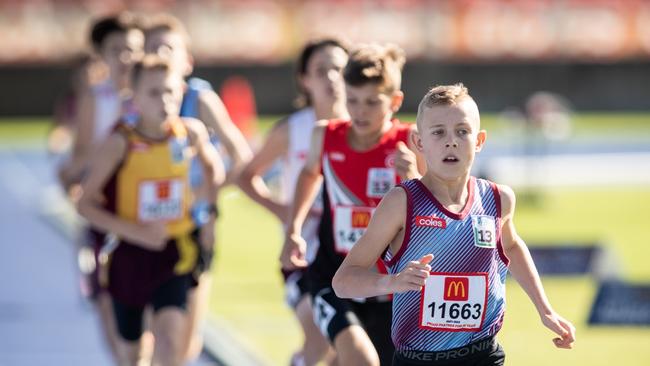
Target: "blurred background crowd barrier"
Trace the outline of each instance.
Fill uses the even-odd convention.
[[[186,24],[192,39],[195,56],[200,63],[219,63],[245,60],[270,64],[292,60],[304,42],[315,36],[336,34],[357,41],[395,42],[402,46],[413,60],[465,60],[478,62],[500,60],[588,60],[598,62],[646,59],[650,54],[650,2],[643,0],[568,0],[562,1],[540,0],[452,0],[382,0],[378,1],[350,0],[216,0],[152,0],[140,1],[118,0],[1,0],[0,5],[0,21],[1,46],[13,52],[0,55],[0,62],[48,62],[66,59],[76,54],[83,48],[90,19],[95,16],[125,9],[172,12]]]
[[[405,111],[414,111],[418,100],[408,97],[423,94],[431,84],[464,80],[485,110],[497,111],[514,103],[522,103],[525,97],[540,88],[568,96],[577,110],[646,110],[650,105],[647,96],[650,74],[650,0],[570,0],[560,1],[460,0],[456,1],[394,0],[363,1],[349,0],[255,0],[245,1],[223,0],[155,0],[139,1],[117,0],[0,0],[0,75],[0,84],[14,86],[0,90],[0,115],[44,115],[50,113],[52,100],[61,84],[66,82],[71,62],[80,56],[88,46],[86,37],[91,21],[98,16],[126,9],[147,13],[165,11],[173,13],[185,23],[192,39],[192,48],[198,67],[195,74],[220,85],[228,75],[237,74],[246,77],[252,83],[260,113],[284,113],[290,110],[294,87],[289,76],[292,71],[291,61],[306,40],[323,35],[338,35],[355,42],[395,42],[407,51],[408,61],[404,74]],[[21,99],[29,89],[30,102]],[[33,82],[41,87],[32,91]]]

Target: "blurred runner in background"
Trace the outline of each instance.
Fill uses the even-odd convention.
[[[92,225],[116,235],[119,241],[100,271],[106,274],[107,285],[113,301],[113,311],[120,339],[118,350],[119,364],[136,365],[142,358],[141,337],[143,333],[145,307],[151,305],[154,311],[151,327],[155,340],[153,363],[157,365],[178,365],[183,363],[186,356],[186,341],[190,318],[187,308],[187,293],[198,279],[199,253],[212,246],[216,210],[215,201],[218,188],[225,176],[221,159],[209,140],[208,133],[199,120],[179,117],[184,82],[181,75],[175,71],[168,60],[152,55],[135,65],[133,73],[133,105],[139,114],[135,123],[120,122],[92,160],[82,186],[82,195],[79,202],[79,211]],[[208,201],[195,198],[190,185],[190,163],[195,156],[201,160]]]
[[[332,289],[332,278],[348,252],[362,235],[376,206],[384,195],[400,180],[419,177],[417,157],[411,144],[411,135],[415,126],[402,123],[392,117],[400,108],[404,95],[401,89],[401,74],[405,59],[403,50],[393,45],[382,46],[374,44],[362,46],[352,52],[343,73],[345,82],[347,106],[350,118],[321,121],[315,126],[306,162],[298,177],[294,201],[289,217],[281,261],[285,269],[303,268],[307,266],[313,301],[314,318],[323,335],[327,337],[336,350],[338,361],[343,365],[389,365],[394,352],[390,334],[391,304],[390,296],[351,300],[338,298]],[[323,214],[319,229],[319,246],[315,259],[310,264],[306,257],[306,243],[301,231],[323,178]],[[385,273],[386,269],[381,261],[377,261],[374,270]]]
[[[298,59],[296,79],[300,95],[297,102],[301,109],[275,123],[262,146],[240,176],[240,187],[249,196],[272,213],[286,226],[297,178],[305,162],[309,151],[312,131],[317,120],[340,119],[349,119],[345,105],[345,92],[342,73],[348,58],[347,49],[340,41],[333,39],[323,39],[308,43],[303,49]],[[301,325],[304,336],[303,348],[293,355],[291,365],[315,365],[327,354],[329,347],[327,340],[321,335],[313,320],[308,280],[304,269],[282,270],[284,279],[287,302],[294,312]],[[318,228],[322,211],[322,202],[319,197],[312,206],[308,217],[302,227],[302,234],[307,243],[307,259],[310,263],[314,259],[318,244]],[[262,175],[269,170],[277,159],[282,159],[281,186],[280,197],[274,197],[262,179]],[[333,350],[327,361],[333,361]]]
[[[180,111],[181,117],[193,117],[204,123],[210,136],[210,140],[223,156],[227,156],[227,167],[226,184],[234,182],[241,169],[252,157],[252,153],[246,140],[231,120],[221,100],[208,81],[193,77],[188,79],[184,85],[184,93]],[[190,39],[182,23],[170,14],[157,14],[146,18],[144,27],[145,35],[145,52],[169,59],[171,67],[184,78],[189,76],[193,69],[193,59],[189,49]],[[188,298],[188,307],[191,325],[187,339],[187,360],[192,360],[200,354],[203,345],[200,326],[207,311],[211,282],[210,267],[213,261],[214,246],[212,245],[201,251],[199,259],[201,272],[197,286],[191,289]],[[191,162],[190,181],[194,195],[209,204],[216,204],[207,195],[203,169],[199,160],[195,159]],[[215,242],[213,227],[212,237],[206,239],[213,243]]]

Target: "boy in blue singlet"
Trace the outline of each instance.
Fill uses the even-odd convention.
[[[180,108],[180,116],[196,118],[204,123],[210,134],[210,140],[228,159],[229,166],[226,177],[226,184],[234,182],[241,169],[252,158],[252,152],[246,140],[232,121],[221,100],[208,81],[194,77],[186,80],[183,98]],[[189,48],[190,39],[182,23],[177,18],[164,13],[148,17],[144,23],[145,42],[144,47],[146,54],[153,54],[168,59],[173,70],[184,77],[188,77],[193,72],[193,61]],[[210,269],[214,248],[214,230],[205,230],[201,241],[213,243],[213,246],[202,251],[199,261],[199,267],[196,274],[197,284],[189,291],[188,304],[190,319],[186,348],[186,360],[196,359],[202,349],[202,339],[200,333],[200,325],[206,313],[211,283]],[[195,159],[191,162],[190,181],[193,191],[203,205],[216,209],[215,203],[206,196],[203,171],[199,161]],[[215,226],[216,215],[215,214],[206,225]]]
[[[403,182],[385,196],[375,212],[365,233],[352,249],[334,277],[333,286],[339,297],[363,297],[393,294],[392,338],[396,349],[392,365],[503,365],[505,354],[494,338],[502,326],[505,309],[505,280],[507,270],[519,282],[535,306],[544,325],[558,335],[553,341],[557,348],[571,348],[575,338],[575,327],[554,311],[546,296],[536,269],[525,243],[518,235],[513,222],[515,195],[509,187],[469,176],[475,154],[480,151],[486,140],[486,132],[480,129],[480,119],[477,105],[462,84],[431,88],[420,103],[417,118],[418,133],[414,139],[415,146],[425,156],[428,171],[424,177]],[[373,273],[369,269],[380,256],[389,268],[389,274]]]

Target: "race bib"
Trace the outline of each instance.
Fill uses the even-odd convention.
[[[420,315],[420,328],[439,331],[477,331],[481,329],[485,316],[487,301],[487,273],[460,273],[456,274],[446,273],[432,273],[427,279],[423,288]]]
[[[474,245],[478,247],[489,248],[496,248],[496,226],[494,217],[490,216],[478,215],[472,215],[472,224],[474,236]]]
[[[347,254],[364,233],[369,223],[371,216],[375,209],[370,207],[348,206],[334,206],[334,218],[335,250],[342,254]]]
[[[138,191],[138,220],[141,222],[160,221],[172,221],[182,218],[183,212],[184,182],[179,179],[162,179],[160,180],[154,180],[144,181],[139,184]]]
[[[371,168],[368,170],[367,189],[366,196],[373,198],[382,198],[396,183],[396,176],[394,168]]]

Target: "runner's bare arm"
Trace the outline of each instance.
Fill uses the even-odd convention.
[[[89,88],[80,93],[78,112],[76,116],[74,142],[69,160],[64,163],[59,172],[60,179],[65,189],[68,189],[72,184],[80,183],[85,166],[88,162],[88,155],[92,145],[95,125],[94,115],[95,111],[94,105],[95,103],[95,96]]]
[[[339,268],[332,281],[333,287],[337,295],[342,298],[370,297],[414,290],[420,290],[429,274],[431,268],[428,264],[434,256],[426,256],[419,261],[411,262],[402,272],[395,275],[387,275],[374,272],[371,268],[390,244],[391,253],[396,253],[402,243],[395,242],[400,231],[404,229],[404,219],[406,215],[407,199],[406,194],[402,188],[396,187],[386,194],[375,211],[364,234],[352,248]]]
[[[210,142],[206,128],[199,120],[192,118],[183,118],[188,131],[188,136],[192,145],[196,150],[197,155],[202,165],[205,176],[205,181],[207,184],[207,197],[204,198],[210,202],[215,202],[219,187],[224,184],[225,176],[225,170],[222,159],[214,147]]]
[[[101,146],[97,154],[93,156],[90,162],[88,175],[82,183],[82,195],[78,203],[78,211],[83,216],[94,226],[107,232],[113,233],[120,237],[150,250],[161,250],[167,239],[164,223],[146,224],[137,224],[121,219],[103,208],[102,203],[104,199],[102,191],[110,178],[121,163],[127,149],[127,140],[118,133],[113,133]]]
[[[191,144],[196,150],[197,156],[201,163],[205,178],[205,189],[200,192],[201,197],[195,199],[205,201],[209,204],[213,204],[216,202],[219,189],[224,182],[225,178],[225,169],[221,158],[214,146],[210,143],[208,133],[203,123],[198,120],[191,118],[184,118]],[[207,251],[212,251],[215,241],[216,212],[210,212],[204,222],[200,223],[199,241],[203,249]]]
[[[311,147],[306,160],[305,164],[298,177],[296,185],[296,189],[289,215],[286,235],[283,248],[280,259],[284,268],[290,269],[298,267],[304,267],[308,264],[304,259],[306,244],[301,235],[302,226],[318,192],[319,185],[322,180],[321,171],[321,157],[323,149],[324,138],[327,125],[327,121],[318,121],[313,130],[311,140]]]
[[[288,119],[284,118],[276,123],[267,136],[261,148],[243,169],[238,179],[239,187],[252,199],[275,215],[281,222],[285,223],[288,217],[289,207],[273,198],[268,188],[260,175],[268,170],[271,166],[278,158],[286,155],[289,141]]]
[[[561,337],[552,339],[558,348],[571,348],[575,338],[575,327],[568,321],[563,318],[553,310],[544,290],[536,268],[529,251],[522,238],[517,234],[513,220],[516,200],[515,195],[510,187],[503,185],[498,185],[502,210],[502,235],[501,239],[504,252],[509,261],[509,271],[525,291],[535,306],[542,321],[545,326]]]
[[[226,177],[224,185],[236,182],[238,175],[245,164],[251,159],[253,155],[248,143],[242,134],[232,121],[223,103],[217,94],[211,90],[204,90],[199,93],[198,99],[199,103],[199,114],[200,118],[208,128],[213,129],[220,141],[224,146],[232,162],[232,165]]]

